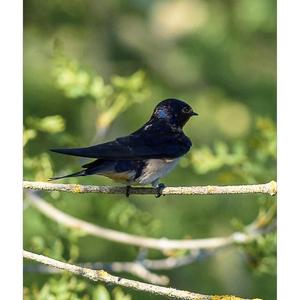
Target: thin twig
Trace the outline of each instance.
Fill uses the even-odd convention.
[[[169,257],[161,259],[146,259],[138,260],[131,262],[100,262],[80,263],[76,263],[77,266],[79,266],[96,270],[102,269],[108,271],[119,273],[121,272],[131,274],[135,276],[153,284],[163,285],[167,285],[170,281],[168,277],[163,275],[158,275],[149,271],[150,270],[168,270],[178,268],[183,266],[188,265],[205,258],[216,251],[205,251],[193,250],[192,252],[186,255],[177,257]],[[48,273],[61,273],[62,271],[54,268],[43,265],[33,264],[25,264],[23,268],[25,272]]]
[[[191,264],[197,261],[200,261],[216,253],[218,251],[215,249],[213,250],[193,250],[188,254],[183,256],[177,257],[168,257],[166,258],[153,260],[149,259],[145,259],[141,262],[147,269],[154,270],[170,270],[176,268],[177,268]]]
[[[246,185],[218,186],[197,186],[175,187],[165,187],[162,191],[162,195],[201,195],[224,194],[247,194],[260,193],[274,195],[277,193],[277,185],[275,181],[270,181],[272,182],[262,184]],[[47,191],[58,191],[76,193],[93,193],[116,194],[126,194],[126,187],[104,186],[85,185],[75,184],[61,184],[45,182],[39,182],[23,181],[23,188],[28,189]],[[157,194],[157,190],[155,188],[141,187],[133,187],[129,190],[131,194]]]
[[[45,201],[35,193],[30,193],[28,199],[31,205],[37,209],[42,213],[51,219],[70,228],[73,228],[104,239],[124,244],[137,246],[142,248],[155,249],[162,251],[166,250],[179,249],[215,249],[225,247],[237,243],[248,243],[261,233],[254,230],[254,229],[246,233],[240,232],[236,232],[226,237],[221,237],[201,239],[181,240],[172,240],[164,238],[159,239],[144,237],[117,231],[89,223],[69,215],[57,209]]]
[[[73,265],[56,260],[24,250],[23,253],[23,257],[43,264],[73,273],[90,279],[94,281],[98,281],[115,285],[117,285],[143,292],[147,292],[153,294],[174,299],[196,300],[200,300],[227,299],[236,299],[244,300],[238,297],[230,296],[219,296],[219,298],[216,296],[205,295],[171,288],[154,285],[132,280],[114,276],[110,274],[103,270],[93,270]]]
[[[148,270],[142,263],[136,262],[115,262],[107,263],[98,262],[94,263],[79,263],[81,264],[76,263],[76,265],[84,268],[88,268],[94,270],[98,270],[102,269],[106,271],[110,271],[116,273],[127,273],[135,276],[145,281],[153,284],[162,285],[168,285],[170,280],[167,276],[161,275],[156,274]],[[31,264],[24,264],[23,268],[25,272],[46,273],[55,274],[63,271],[55,268],[43,265]]]

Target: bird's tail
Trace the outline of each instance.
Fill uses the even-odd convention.
[[[54,177],[48,179],[48,181],[58,180],[60,179],[72,177],[84,176],[86,175],[86,171],[85,173],[86,170],[81,170],[81,171],[66,175],[62,176]]]

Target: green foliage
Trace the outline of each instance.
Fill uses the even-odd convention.
[[[243,250],[246,256],[246,258],[250,266],[255,270],[258,275],[260,275],[264,273],[271,274],[275,275],[277,271],[276,256],[276,252],[277,238],[276,233],[271,233],[262,237],[259,237],[245,247]]]
[[[258,235],[254,240],[247,244],[239,245],[250,267],[254,270],[257,275],[268,274],[276,275],[277,268],[276,261],[276,254],[277,236],[275,232],[269,229],[276,227],[276,204],[272,201],[266,201],[266,199],[262,197],[260,210],[256,220],[252,223],[251,228],[247,228],[251,230],[254,226],[258,231],[263,231],[267,230],[267,234],[262,235]],[[240,220],[234,219],[232,223],[236,230],[242,230],[246,227]]]
[[[218,141],[213,145],[213,151],[210,147],[206,146],[199,149],[197,149],[192,153],[191,160],[196,172],[200,174],[205,174],[211,171],[216,171],[226,166],[230,166],[229,167],[241,164],[241,163],[247,159],[245,152],[244,145],[238,142],[232,146],[232,153],[230,150],[228,145],[224,142]]]
[[[105,287],[100,285],[95,290],[93,294],[93,300],[131,300],[131,299],[130,295],[126,295],[122,290],[122,289],[118,287],[113,289],[112,292],[112,294],[109,293]]]
[[[25,129],[23,133],[23,146],[25,146],[26,145],[29,140],[30,142],[30,140],[35,138],[37,134],[36,130],[32,129]]]
[[[205,174],[211,172],[221,172],[220,176],[226,181],[226,177],[230,180],[242,181],[250,183],[255,183],[262,181],[270,180],[276,176],[275,166],[276,160],[276,132],[274,123],[271,119],[267,118],[258,117],[255,122],[255,127],[249,136],[247,136],[242,140],[238,140],[230,145],[222,141],[217,141],[211,149],[209,146],[204,146],[193,151],[190,156],[190,162],[193,166],[195,171],[200,174]],[[184,165],[188,165],[185,161]]]
[[[42,118],[30,117],[30,116],[26,119],[26,123],[29,127],[34,129],[38,131],[44,132],[52,134],[53,133],[57,133],[61,132],[65,130],[65,120],[61,117],[63,116],[56,115],[54,116],[49,116]]]
[[[90,282],[68,274],[63,275],[58,277],[52,277],[44,284],[40,287],[34,286],[30,289],[31,288],[24,288],[24,300],[131,300],[130,296],[125,294],[120,288],[114,288],[111,294],[102,284],[91,284]]]
[[[149,92],[146,88],[145,81],[145,73],[141,71],[137,71],[130,76],[125,77],[117,76],[113,76],[109,84],[104,84],[104,79],[100,76],[83,69],[76,60],[67,58],[59,52],[58,54],[55,54],[54,59],[55,67],[53,72],[57,87],[62,90],[67,98],[74,99],[86,98],[92,100],[95,104],[98,111],[97,127],[101,129],[109,127],[119,114],[125,111],[133,104],[138,102],[142,102],[149,96]]]
[[[23,137],[24,155],[24,173],[32,177],[36,180],[46,180],[53,176],[52,164],[50,158],[49,154],[43,151],[39,154],[34,156],[27,154],[27,144],[31,141],[35,140],[39,134],[54,134],[59,133],[65,130],[65,122],[61,115],[55,115],[53,116],[48,116],[41,118],[30,116],[25,119],[25,125]]]
[[[123,200],[118,202],[110,208],[110,210],[108,213],[108,220],[114,224],[118,225],[122,229],[130,232],[134,232],[135,234],[156,236],[159,232],[161,224],[157,219],[148,212],[140,209],[135,205],[123,199]]]
[[[25,173],[28,177],[24,177],[27,178],[33,178],[34,180],[41,181],[46,180],[52,177],[53,175],[52,165],[50,160],[50,156],[46,153],[43,153],[39,155],[35,155],[34,157],[26,156],[28,157],[25,156],[23,161]]]

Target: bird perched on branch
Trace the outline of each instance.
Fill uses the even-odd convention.
[[[188,104],[183,101],[175,99],[167,99],[160,102],[155,108],[149,120],[138,130],[127,136],[121,137],[109,142],[88,147],[82,148],[60,149],[50,149],[51,151],[68,155],[92,158],[97,159],[82,166],[84,170],[64,176],[51,178],[50,180],[60,179],[70,177],[93,175],[102,175],[126,184],[127,188],[126,196],[128,197],[130,192],[130,188],[132,184],[138,184],[145,185],[150,184],[157,189],[157,197],[161,196],[164,185],[158,181],[172,170],[178,162],[179,158],[188,152],[192,144],[190,140],[183,132],[182,128],[192,116],[198,115]]]

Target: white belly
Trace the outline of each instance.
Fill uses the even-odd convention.
[[[171,171],[177,164],[179,160],[179,158],[175,158],[177,159],[149,159],[141,175],[135,181],[141,184],[149,184],[159,180],[159,178],[163,177]]]

